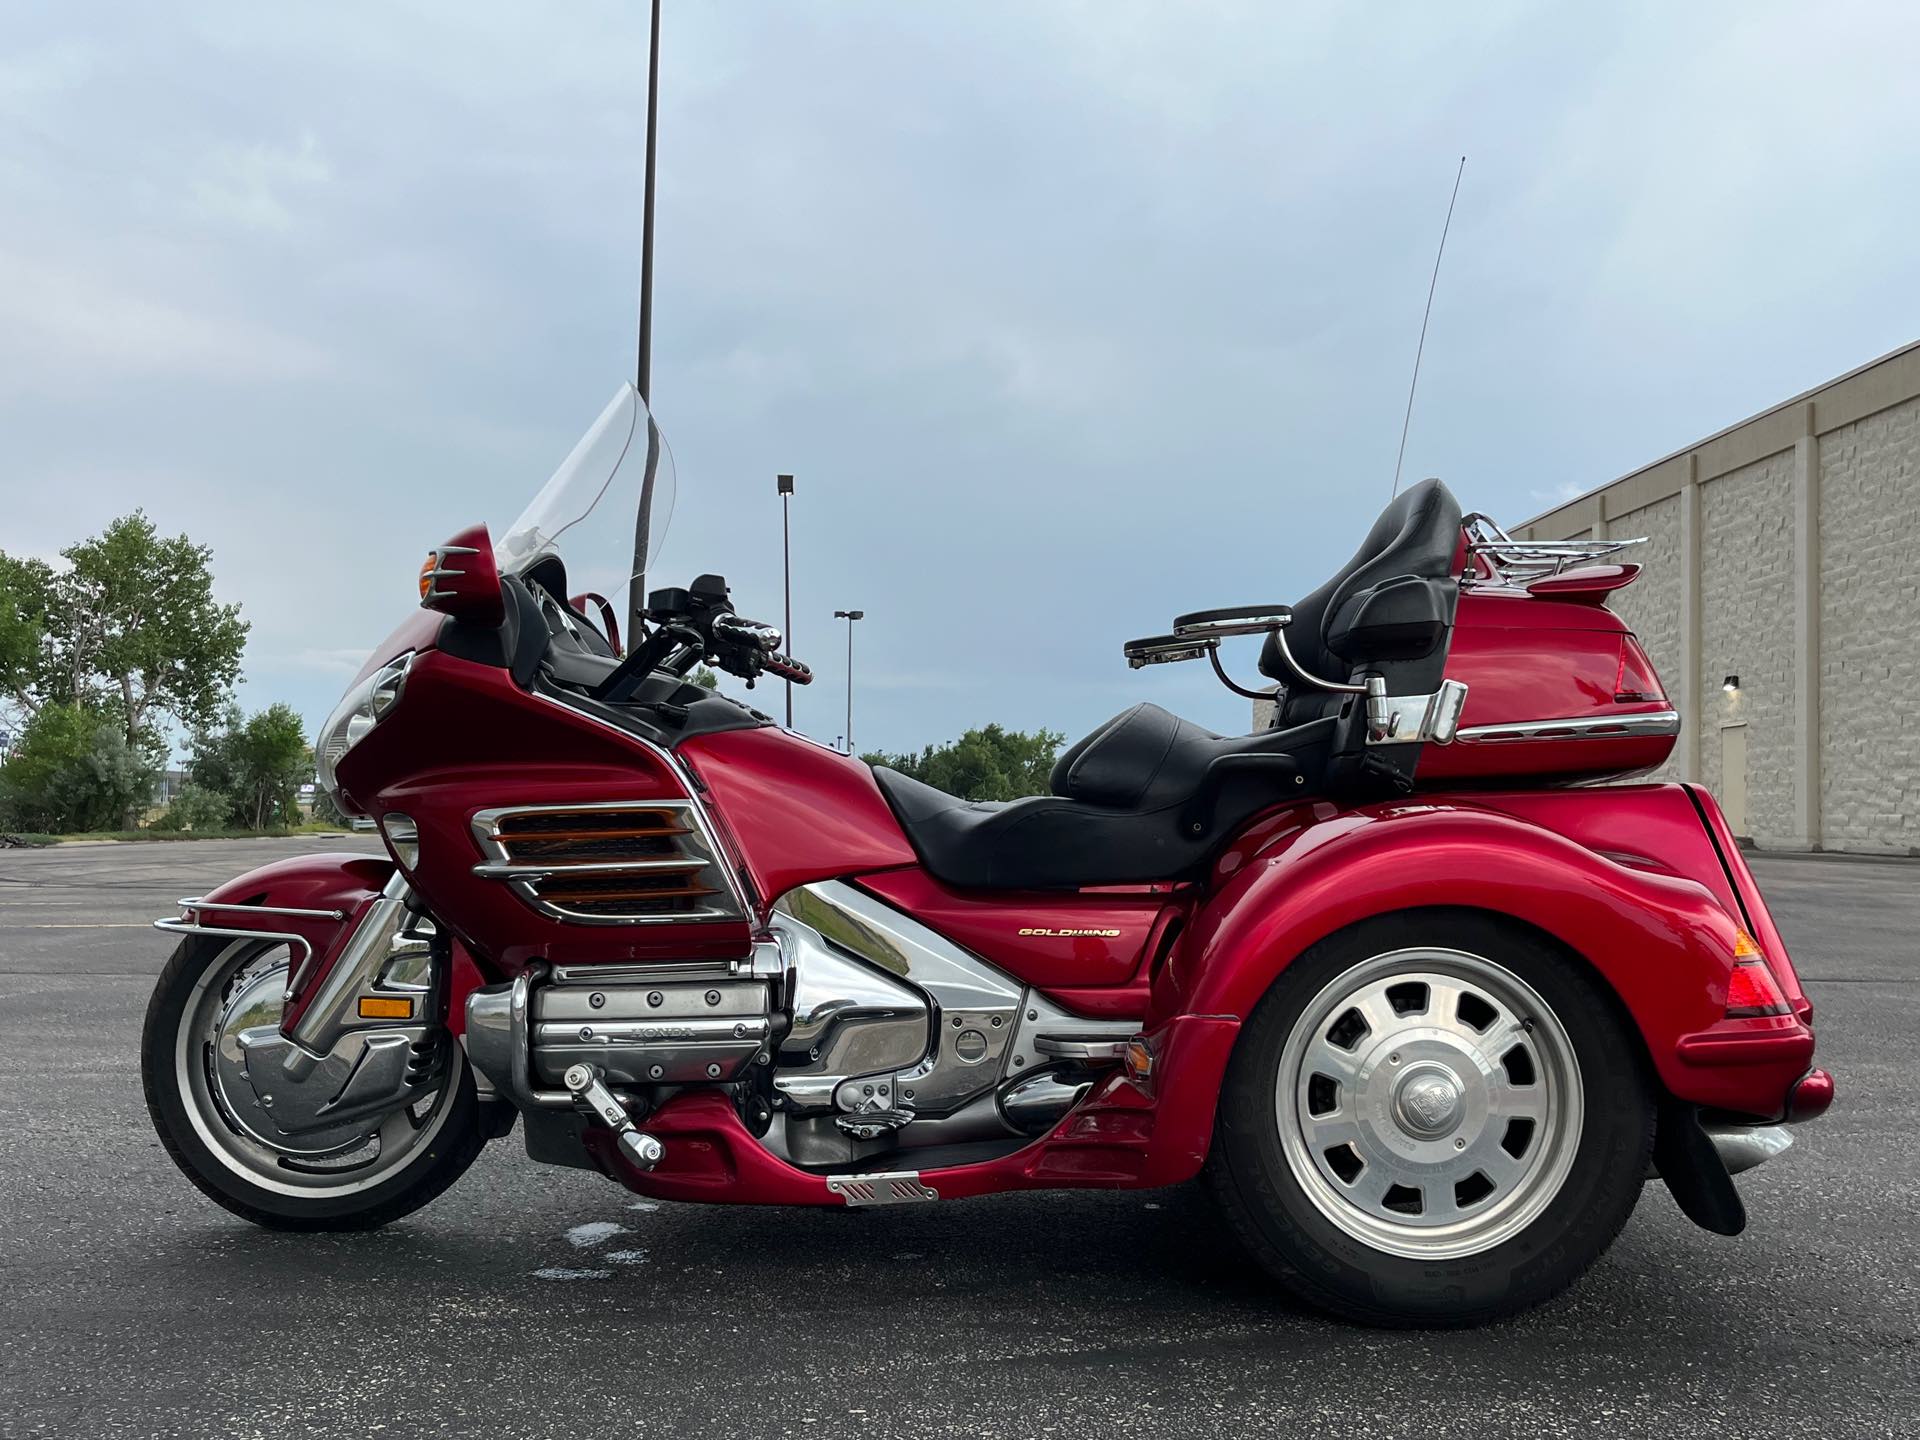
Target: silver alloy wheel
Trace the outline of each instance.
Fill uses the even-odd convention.
[[[264,1136],[267,1127],[242,1122],[242,1108],[226,1093],[232,1081],[221,1073],[220,1050],[231,1050],[245,1029],[278,1022],[288,956],[284,943],[236,940],[202,971],[183,1007],[175,1052],[175,1077],[181,1100],[197,1136],[217,1160],[247,1183],[284,1195],[320,1200],[363,1192],[391,1178],[437,1135],[452,1109],[458,1086],[445,1079],[432,1093],[373,1122],[363,1122],[330,1132],[277,1142]]]
[[[1540,996],[1520,978],[1487,958],[1451,949],[1415,948],[1379,955],[1345,972],[1313,998],[1288,1034],[1276,1083],[1276,1111],[1282,1147],[1293,1175],[1315,1207],[1338,1228],[1378,1250],[1416,1260],[1443,1260],[1486,1252],[1524,1230],[1558,1194],[1571,1167],[1582,1134],[1583,1100],[1578,1064],[1566,1029]]]

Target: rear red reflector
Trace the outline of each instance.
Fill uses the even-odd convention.
[[[1762,959],[1741,959],[1733,966],[1729,978],[1725,1014],[1732,1018],[1789,1014],[1790,1010],[1778,986]]]

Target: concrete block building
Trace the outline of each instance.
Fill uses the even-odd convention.
[[[1619,558],[1641,563],[1645,571],[1613,601],[1653,656],[1684,725],[1665,777],[1696,779],[1718,795],[1737,833],[1764,848],[1920,855],[1920,342],[1780,404],[1512,528],[1517,539],[1647,538]]]

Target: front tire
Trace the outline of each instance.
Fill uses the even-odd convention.
[[[143,1033],[141,1063],[147,1107],[159,1139],[176,1166],[209,1198],[235,1214],[267,1228],[301,1231],[350,1231],[376,1228],[412,1212],[438,1196],[468,1168],[483,1144],[475,1087],[459,1046],[449,1044],[438,1088],[416,1103],[319,1141],[272,1143],[268,1126],[241,1120],[238,1097],[224,1093],[213,1049],[239,1025],[278,1024],[277,999],[288,957],[284,945],[269,940],[184,939],[162,972],[150,1000]]]
[[[1310,1302],[1350,1319],[1377,1325],[1461,1326],[1502,1318],[1540,1303],[1574,1282],[1610,1245],[1634,1208],[1652,1148],[1654,1105],[1644,1056],[1613,996],[1582,963],[1521,928],[1477,912],[1424,911],[1367,921],[1314,946],[1292,963],[1263,998],[1240,1036],[1222,1093],[1207,1176],[1232,1230],[1267,1270]]]

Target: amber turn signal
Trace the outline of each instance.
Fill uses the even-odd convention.
[[[380,1019],[409,1020],[413,1018],[414,1002],[412,998],[402,997],[378,997],[362,996],[358,1002],[358,1016],[363,1019]]]

